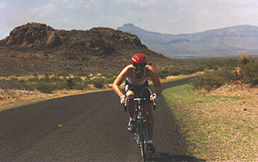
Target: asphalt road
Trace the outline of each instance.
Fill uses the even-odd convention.
[[[113,91],[100,92],[66,97],[46,101],[30,105],[12,109],[0,112],[0,161],[104,161],[102,162],[111,161],[140,161],[140,155],[136,144],[133,135],[127,132],[128,114],[123,112],[123,108],[119,103],[119,99]],[[163,97],[160,97],[157,109],[154,113],[154,137],[153,141],[158,153],[149,161],[191,161],[198,160],[187,153],[184,143],[169,109]],[[163,89],[169,87],[181,84],[188,81],[184,80],[163,84]]]

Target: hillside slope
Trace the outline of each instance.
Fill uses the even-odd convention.
[[[51,73],[51,74],[82,73],[111,72],[117,72],[130,62],[132,55],[136,53],[143,53],[147,55],[148,61],[159,69],[171,67],[177,64],[173,60],[149,50],[146,46],[142,44],[139,38],[135,35],[108,28],[99,27],[84,31],[75,30],[69,31],[52,29],[53,28],[44,24],[36,23],[27,23],[29,24],[19,26],[12,30],[7,38],[0,41],[0,75],[15,75]]]
[[[238,55],[243,52],[243,50],[249,54],[258,54],[258,27],[256,26],[243,25],[230,27],[221,29],[210,30],[208,31],[190,34],[163,34],[155,32],[148,31],[135,26],[132,24],[126,24],[121,27],[118,27],[117,30],[135,34],[151,49],[157,52],[159,52],[169,57],[186,57],[193,56],[191,57],[202,56],[208,57],[215,56],[222,56],[226,55],[230,56],[234,55]]]

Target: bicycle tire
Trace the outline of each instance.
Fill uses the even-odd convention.
[[[146,150],[145,139],[145,135],[144,130],[145,132],[144,128],[145,129],[144,125],[144,121],[142,120],[140,120],[139,125],[139,133],[138,131],[139,135],[139,147],[141,155],[142,160],[145,162],[146,158]]]

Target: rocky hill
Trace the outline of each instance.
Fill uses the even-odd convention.
[[[64,31],[66,30],[57,30],[44,24],[36,23],[28,23],[28,24],[17,27],[11,31],[8,37],[0,41],[0,75],[7,75],[44,74],[49,73],[53,74],[80,73],[113,72],[117,72],[130,62],[130,59],[134,53],[145,53],[147,56],[150,63],[151,63],[159,69],[173,67],[176,63],[174,61],[160,54],[155,53],[142,44],[139,38],[135,35],[109,28],[99,27],[84,31],[78,30]]]
[[[146,44],[149,48],[155,51],[163,54],[169,57],[202,57],[227,56],[239,55],[244,51],[249,54],[254,55],[258,55],[258,27],[256,26],[243,25],[230,27],[221,29],[210,30],[208,31],[190,34],[163,34],[155,32],[148,31],[135,26],[132,24],[126,24],[121,27],[117,27],[118,30],[135,34],[140,38],[142,42]]]

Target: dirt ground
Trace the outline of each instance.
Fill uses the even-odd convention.
[[[198,116],[205,121],[209,121],[209,126],[205,130],[207,131],[209,144],[213,146],[209,154],[212,155],[213,159],[221,160],[238,159],[254,160],[254,159],[258,160],[257,152],[258,148],[257,134],[258,130],[258,124],[257,120],[258,116],[258,88],[250,88],[249,85],[233,84],[229,85],[225,85],[219,88],[208,93],[208,95],[216,96],[220,96],[233,97],[237,99],[232,99],[218,102],[210,102],[201,104],[200,109],[202,116]],[[221,131],[213,131],[215,126],[217,130]]]

